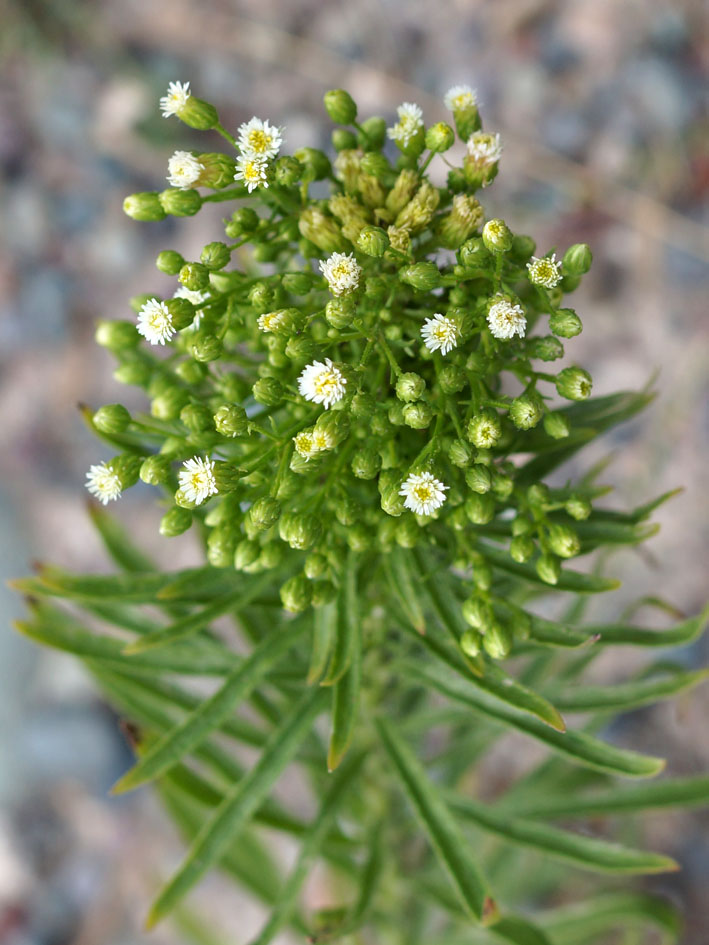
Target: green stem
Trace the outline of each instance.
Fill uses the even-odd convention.
[[[377,340],[381,347],[389,363],[392,372],[395,378],[398,378],[402,372],[386,340],[381,332],[378,332],[377,336]]]
[[[234,199],[242,199],[248,196],[248,192],[246,188],[242,187],[236,187],[209,195],[203,198],[203,202],[222,202]]]
[[[223,137],[235,148],[237,148],[237,143],[236,138],[229,133],[219,122],[214,126],[214,130],[216,131]]]

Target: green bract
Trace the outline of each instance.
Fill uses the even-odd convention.
[[[97,338],[118,360],[114,377],[144,390],[143,414],[113,404],[82,412],[111,458],[90,468],[88,488],[104,506],[140,479],[155,490],[161,535],[174,539],[192,527],[205,550],[205,566],[178,572],[160,572],[98,504],[90,512],[119,573],[82,576],[49,566],[17,584],[31,602],[21,633],[79,657],[121,712],[138,724],[138,761],[116,790],[153,781],[190,848],[152,906],[149,925],[170,914],[210,867],[219,867],[263,901],[271,917],[251,945],[266,945],[286,926],[302,941],[486,943],[557,945],[588,940],[558,906],[569,867],[604,873],[644,873],[676,868],[672,860],[547,822],[558,814],[592,815],[702,802],[707,779],[666,780],[651,788],[618,787],[615,778],[652,778],[664,762],[611,744],[598,735],[609,715],[678,693],[704,678],[663,660],[615,687],[586,686],[582,673],[605,645],[672,646],[690,643],[702,632],[706,613],[662,632],[621,624],[585,626],[581,620],[588,597],[618,586],[588,554],[642,541],[653,532],[646,519],[667,496],[625,513],[601,507],[594,473],[561,487],[544,482],[585,444],[648,405],[646,392],[592,397],[590,373],[568,362],[550,370],[582,328],[580,318],[562,300],[592,264],[589,247],[577,243],[563,254],[563,277],[553,254],[533,258],[534,240],[485,215],[483,187],[494,180],[502,154],[499,136],[483,131],[473,90],[455,86],[446,98],[466,152],[442,189],[431,184],[426,168],[453,143],[453,126],[436,120],[427,130],[419,107],[405,102],[390,128],[378,116],[360,120],[353,98],[339,88],[324,96],[327,113],[338,123],[333,158],[311,147],[281,156],[282,129],[255,117],[232,136],[210,104],[192,97],[188,84],[171,83],[162,114],[223,135],[228,153],[179,152],[180,188],[128,197],[124,209],[136,221],[193,215],[208,201],[233,204],[195,262],[168,248],[156,258],[159,272],[173,278],[173,299],[147,293],[134,300],[134,319],[99,324]],[[677,938],[671,907],[630,893],[575,906],[601,942],[616,924],[646,922]],[[512,780],[481,786],[473,768],[501,732],[529,735],[555,756],[529,764]],[[300,889],[316,859],[334,872],[339,906],[314,916],[300,907]],[[308,820],[272,789],[292,762],[306,772],[315,812]],[[300,853],[286,874],[271,856],[262,826],[297,838]],[[189,676],[215,677],[208,698],[189,686]],[[587,725],[571,727],[559,710],[591,712]],[[257,760],[245,769],[239,744],[255,749]],[[227,616],[242,642],[214,625]],[[507,855],[509,847],[529,850],[529,860]]]

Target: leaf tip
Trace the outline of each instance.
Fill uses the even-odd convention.
[[[483,901],[481,915],[481,920],[484,926],[488,926],[495,923],[500,917],[499,909],[496,902],[491,896],[487,895]]]

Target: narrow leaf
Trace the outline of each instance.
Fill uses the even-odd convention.
[[[507,915],[499,919],[495,924],[490,927],[489,931],[499,939],[512,945],[552,945],[551,941],[539,927],[523,917]]]
[[[554,590],[571,591],[577,593],[600,593],[617,589],[620,585],[619,581],[602,577],[601,575],[583,573],[563,568],[557,582],[553,587]],[[531,582],[550,588],[538,575],[533,562],[520,563],[513,560],[505,551],[496,548],[486,543],[482,549],[485,556],[495,567]]]
[[[658,702],[663,699],[671,698],[679,693],[696,685],[709,677],[709,669],[692,672],[679,672],[659,678],[655,677],[616,685],[600,686],[579,686],[563,691],[551,691],[547,693],[563,711],[623,711]]]
[[[330,602],[316,609],[313,618],[313,633],[310,665],[307,678],[307,684],[312,685],[320,680],[331,657],[336,636],[338,612],[335,602]]]
[[[89,515],[100,536],[108,552],[117,565],[126,571],[133,572],[152,572],[156,565],[139,549],[133,544],[125,530],[118,523],[116,519],[95,502],[90,502],[88,506]]]
[[[670,628],[663,630],[646,629],[618,624],[584,626],[584,631],[592,635],[596,635],[604,645],[622,645],[626,644],[638,646],[660,647],[671,646],[682,646],[694,641],[702,634],[709,620],[709,605],[700,614],[681,622]]]
[[[350,551],[346,560],[341,585],[336,604],[337,610],[337,622],[335,643],[326,675],[321,682],[321,686],[332,686],[344,675],[350,664],[356,644],[358,629],[358,611],[356,591],[356,556],[354,552]]]
[[[665,941],[677,942],[682,929],[682,919],[677,909],[667,901],[641,892],[618,892],[591,898],[581,903],[564,906],[544,912],[540,917],[540,921],[549,932],[554,942],[562,942],[566,945],[573,945],[595,939],[613,929],[620,928],[651,925],[665,933]]]
[[[404,549],[396,548],[383,557],[383,569],[389,585],[407,618],[416,631],[422,634],[425,633],[425,618],[416,588],[417,582],[411,568],[411,556]]]
[[[361,669],[362,655],[361,631],[357,626],[354,636],[350,664],[344,675],[334,684],[332,695],[332,727],[329,744],[327,763],[328,771],[332,772],[339,766],[349,747],[355,730],[360,698]]]

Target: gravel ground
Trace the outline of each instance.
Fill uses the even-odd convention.
[[[706,80],[709,45],[700,2],[504,0],[357,0],[353,2],[128,0],[8,0],[0,43],[0,201],[0,408],[5,436],[0,458],[0,574],[18,576],[34,557],[92,571],[107,565],[84,513],[83,471],[104,456],[73,408],[79,400],[97,405],[127,396],[111,378],[110,359],[92,343],[95,319],[128,317],[127,298],[163,286],[151,260],[168,244],[190,258],[219,231],[219,209],[188,223],[136,224],[121,214],[126,192],[159,188],[171,150],[190,145],[189,130],[158,118],[157,101],[169,79],[189,79],[232,128],[255,112],[287,127],[287,147],[327,143],[329,127],[320,99],[328,87],[347,86],[365,113],[391,114],[402,100],[419,101],[429,118],[444,118],[441,95],[453,83],[468,82],[478,89],[487,128],[501,132],[505,148],[500,178],[484,196],[486,207],[546,246],[588,241],[596,262],[575,302],[587,328],[568,348],[593,373],[597,393],[642,386],[657,370],[659,397],[652,409],[584,454],[584,465],[612,451],[615,457],[604,478],[616,488],[618,503],[643,500],[679,484],[687,490],[656,515],[663,528],[641,554],[617,559],[624,589],[599,603],[598,617],[616,612],[634,597],[653,589],[690,614],[706,602],[709,553],[707,442],[709,438],[707,278],[709,256]],[[0,942],[9,945],[119,945],[184,941],[173,927],[145,937],[136,925],[149,889],[179,853],[179,844],[147,794],[107,801],[106,790],[130,760],[116,720],[72,660],[34,649],[4,628],[22,604],[0,587]],[[647,885],[670,892],[687,912],[686,945],[707,945],[708,815],[653,817],[647,824],[647,839],[683,862],[683,873]],[[618,729],[625,743],[666,755],[674,775],[709,769],[708,688],[677,704],[627,716]],[[161,543],[147,490],[134,489],[121,504],[121,516],[174,567],[194,559],[189,542]],[[259,916],[242,911],[235,934],[233,906],[217,880],[209,880],[197,905],[222,919],[235,942]],[[502,776],[513,765],[513,752],[503,747],[495,758]],[[706,664],[709,646],[703,642],[685,657],[694,664]],[[609,680],[628,671],[606,660],[600,667]]]

